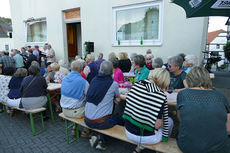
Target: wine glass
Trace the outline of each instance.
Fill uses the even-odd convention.
[[[169,87],[168,90],[169,95],[170,94],[173,93],[174,88],[173,87]]]

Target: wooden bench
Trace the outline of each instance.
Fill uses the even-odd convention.
[[[79,125],[89,128],[85,125],[84,120],[83,118],[72,118],[64,116],[63,112],[58,115],[65,120],[66,134],[67,142],[68,144],[73,142],[79,138],[78,124]],[[152,145],[143,145],[144,148],[149,148],[147,149],[154,150],[159,152],[168,153],[181,153],[180,149],[178,147],[175,139],[171,138],[169,138],[168,142],[162,142]],[[125,128],[122,126],[117,125],[112,128],[104,130],[91,129],[93,130],[106,135],[119,139],[123,141],[130,142],[128,143],[137,144],[133,142],[126,137]],[[75,123],[76,129],[76,135],[70,142],[69,139],[68,128],[69,130]],[[73,123],[71,125],[68,123],[69,121]]]
[[[43,121],[43,116],[42,112],[46,110],[47,109],[43,107],[34,109],[27,109],[16,107],[11,107],[10,108],[25,112],[28,112],[30,117],[30,121],[32,132],[32,133],[34,136],[39,134],[45,131],[44,120]],[[36,132],[35,130],[34,121],[35,119],[39,119],[40,117],[41,121],[42,129]],[[7,104],[8,103],[0,103],[3,104],[4,107],[3,107],[5,114],[7,111],[6,107],[10,107]]]

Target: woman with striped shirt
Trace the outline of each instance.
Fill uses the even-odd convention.
[[[123,117],[125,120],[125,124],[126,134],[129,139],[139,144],[133,153],[140,153],[144,148],[140,145],[145,144],[153,144],[157,143],[161,141],[167,142],[169,136],[172,130],[173,124],[172,119],[168,117],[168,107],[167,98],[163,90],[167,89],[169,85],[170,81],[170,77],[169,72],[165,69],[161,68],[157,68],[149,73],[148,79],[137,82],[134,85],[127,96],[127,101]],[[163,128],[162,125],[162,119],[163,121]]]

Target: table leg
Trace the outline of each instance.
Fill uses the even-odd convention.
[[[55,122],[54,119],[53,111],[51,99],[50,94],[51,93],[47,92],[48,104],[49,104],[50,116],[53,124]]]

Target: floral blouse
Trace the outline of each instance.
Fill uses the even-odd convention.
[[[55,82],[61,82],[62,80],[65,76],[62,72],[58,71],[56,72],[55,73],[54,78]]]
[[[0,76],[0,103],[3,102],[7,102],[9,90],[10,90],[8,87],[10,81],[12,77],[11,76],[1,75]]]

